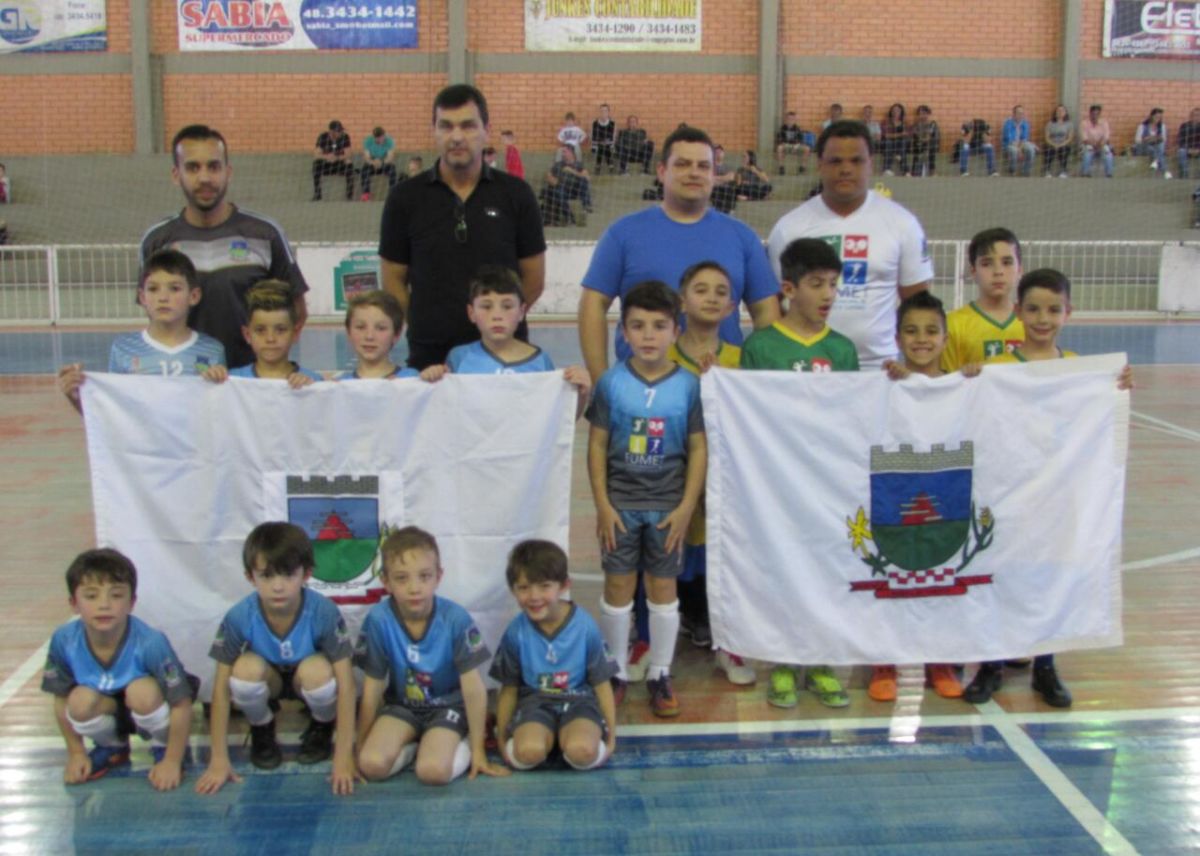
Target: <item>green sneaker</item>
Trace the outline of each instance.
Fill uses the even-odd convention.
[[[798,704],[795,675],[793,670],[786,666],[779,665],[773,669],[770,678],[770,685],[767,695],[767,700],[770,705],[783,708],[792,708]]]
[[[849,705],[849,698],[839,681],[828,666],[811,666],[806,669],[805,688],[815,693],[822,704],[828,707],[835,708],[845,707]]]

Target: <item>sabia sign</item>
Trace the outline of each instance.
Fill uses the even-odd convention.
[[[234,30],[254,32],[269,31],[295,31],[283,4],[278,2],[262,2],[254,0],[187,0],[180,5],[180,13],[186,27],[204,32],[216,32]]]

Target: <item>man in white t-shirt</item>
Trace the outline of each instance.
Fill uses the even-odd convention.
[[[895,315],[899,300],[928,288],[934,274],[923,230],[916,217],[900,205],[867,189],[872,175],[869,130],[860,122],[844,120],[833,123],[820,134],[816,149],[822,192],[779,219],[768,238],[768,254],[777,276],[780,272],[780,256],[790,243],[799,238],[822,238],[837,250],[844,266],[837,298],[828,321],[830,327],[852,339],[858,350],[861,368],[877,368],[897,355]]]

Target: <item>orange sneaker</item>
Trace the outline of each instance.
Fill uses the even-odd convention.
[[[896,669],[892,664],[884,666],[875,666],[868,687],[868,696],[873,700],[881,702],[895,701],[897,694],[897,680]]]
[[[963,697],[963,688],[955,673],[954,669],[951,665],[943,664],[929,664],[926,668],[929,681],[937,695],[943,698],[957,699]]]

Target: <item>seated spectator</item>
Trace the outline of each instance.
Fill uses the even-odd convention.
[[[714,208],[723,213],[729,213],[735,208],[737,199],[737,191],[736,187],[737,175],[735,170],[725,162],[725,152],[722,146],[717,145],[713,147],[713,170],[714,182],[713,189],[710,195],[710,201]]]
[[[1163,177],[1168,179],[1172,177],[1167,167],[1166,151],[1167,145],[1167,127],[1164,120],[1164,111],[1157,107],[1152,109],[1148,117],[1136,129],[1133,151],[1135,155],[1145,156],[1150,159],[1150,167],[1152,171],[1163,174]]]
[[[312,201],[318,201],[322,198],[321,179],[324,175],[337,174],[344,175],[346,183],[346,200],[352,199],[354,188],[354,169],[351,160],[351,140],[340,121],[334,120],[329,123],[327,131],[321,133],[317,140],[314,151],[315,158],[312,165],[312,175],[314,192]]]
[[[822,131],[829,127],[833,122],[838,121],[843,118],[843,106],[839,103],[834,103],[830,105],[828,112],[828,118],[823,121],[821,127]]]
[[[904,105],[895,102],[889,109],[887,116],[882,124],[883,175],[887,176],[895,175],[891,165],[895,161],[899,170],[907,175],[906,169],[910,130],[906,123]]]
[[[785,120],[776,136],[775,158],[779,175],[786,175],[785,159],[788,154],[797,154],[799,158],[797,173],[801,174],[807,171],[805,164],[811,148],[805,141],[805,133],[797,123],[795,111],[788,111],[785,116]]]
[[[1192,229],[1200,229],[1200,185],[1192,193],[1193,220],[1192,225]],[[4,243],[7,238],[6,230],[0,230],[0,243]]]
[[[511,130],[504,130],[501,134],[501,140],[505,148],[505,171],[510,175],[524,179],[525,173],[520,152],[515,143],[515,133]]]
[[[1005,152],[1008,175],[1015,175],[1019,165],[1022,175],[1027,177],[1031,175],[1032,166],[1037,156],[1038,148],[1030,137],[1030,125],[1020,104],[1013,107],[1011,118],[1006,119],[1002,127],[1002,147]]]
[[[577,162],[571,145],[563,145],[556,160],[546,174],[542,197],[544,221],[549,225],[565,224],[574,221],[578,226],[586,225],[585,214],[576,215],[571,212],[569,202],[574,199],[579,199],[585,213],[592,212],[590,176],[582,163]]]
[[[6,166],[0,162],[0,204],[7,204],[10,200],[10,181],[6,173]],[[1186,170],[1186,161],[1185,168]]]
[[[1074,130],[1066,105],[1058,104],[1054,110],[1052,117],[1045,127],[1043,157],[1043,172],[1045,177],[1052,176],[1052,161],[1058,160],[1058,176],[1062,178],[1068,177],[1068,164],[1071,148],[1074,142]]]
[[[582,144],[588,140],[588,134],[577,124],[576,117],[571,111],[564,115],[564,121],[557,134],[557,140],[560,146],[566,146],[571,148],[575,156],[574,162],[582,168],[583,162]]]
[[[645,174],[650,174],[653,161],[654,149],[654,142],[648,139],[646,131],[639,127],[639,121],[637,115],[630,115],[627,119],[627,126],[618,132],[616,143],[616,149],[621,175],[627,174],[628,163],[643,164]]]
[[[940,130],[937,122],[932,117],[932,112],[930,106],[922,104],[917,107],[916,120],[911,128],[911,138],[912,160],[908,173],[915,176],[934,175],[936,167],[936,159],[940,149]]]
[[[961,176],[969,176],[969,158],[972,153],[977,154],[981,153],[985,156],[987,172],[991,176],[996,176],[994,147],[990,140],[990,126],[984,119],[976,118],[962,125],[962,131],[960,140],[958,144],[958,156]]]
[[[871,140],[871,154],[877,154],[880,152],[882,143],[882,128],[879,122],[873,119],[873,105],[866,105],[862,108],[861,115],[861,122],[867,127]]]
[[[415,177],[423,171],[423,158],[419,155],[412,155],[409,160],[406,167],[406,176],[409,178]]]
[[[600,116],[593,120],[591,132],[591,145],[595,160],[595,167],[598,175],[602,163],[607,163],[610,173],[616,173],[616,167],[614,159],[614,149],[616,132],[615,123],[611,118],[609,105],[601,104],[599,110]]]
[[[492,169],[503,171],[503,169],[498,162],[497,157],[497,152],[495,148],[489,145],[482,150],[482,159],[484,164]]]
[[[365,140],[363,146],[363,163],[360,169],[360,181],[362,193],[362,201],[370,201],[370,190],[373,176],[383,174],[387,176],[389,191],[398,182],[395,164],[396,151],[393,139],[387,135],[384,128],[378,126],[373,129],[372,136]]]
[[[1094,104],[1089,107],[1089,116],[1080,122],[1081,173],[1082,177],[1091,177],[1092,163],[1097,154],[1103,159],[1106,178],[1112,178],[1114,160],[1110,137],[1111,133],[1108,121],[1101,117],[1102,105]]]
[[[743,154],[743,165],[736,171],[736,181],[737,199],[742,200],[759,200],[766,199],[773,190],[768,175],[757,164],[757,157],[755,151],[747,149]]]
[[[1191,111],[1189,121],[1180,125],[1177,139],[1178,149],[1177,154],[1180,178],[1188,178],[1189,158],[1200,158],[1200,108],[1196,108]]]

